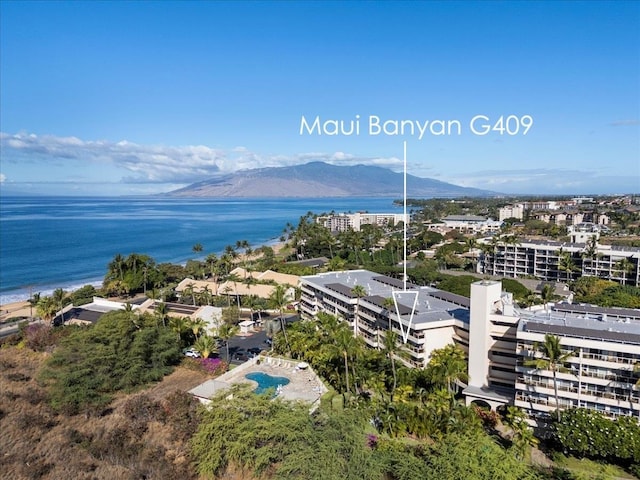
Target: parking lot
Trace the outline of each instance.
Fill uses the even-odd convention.
[[[229,342],[229,353],[231,357],[231,363],[235,365],[241,364],[253,356],[249,354],[250,349],[258,349],[268,351],[272,348],[266,343],[267,336],[265,331],[262,329],[251,334],[238,335],[232,338]],[[227,362],[227,350],[224,344],[219,349],[218,356]],[[288,315],[286,318],[286,323],[289,324],[298,320],[297,315]],[[247,354],[247,356],[242,355],[238,356],[238,352]]]

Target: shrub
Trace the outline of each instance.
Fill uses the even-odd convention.
[[[562,412],[561,421],[555,421],[553,425],[554,439],[562,450],[573,454],[577,456],[604,459],[613,463],[640,462],[640,426],[635,418],[627,417],[621,417],[615,421],[605,417],[601,413],[585,409],[569,409]]]

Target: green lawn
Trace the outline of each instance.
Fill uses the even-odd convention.
[[[567,456],[560,454],[556,454],[553,459],[555,466],[569,470],[573,473],[576,479],[583,480],[614,480],[621,479],[636,480],[638,478],[626,472],[621,468],[614,465],[599,463],[585,458],[579,459],[571,456]]]

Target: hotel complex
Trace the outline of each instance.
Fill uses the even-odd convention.
[[[407,286],[395,279],[363,270],[356,270],[301,277],[302,296],[299,308],[304,318],[314,318],[320,311],[333,314],[346,321],[357,335],[371,348],[380,348],[385,330],[393,329],[409,355],[403,362],[415,367],[425,367],[433,350],[454,343],[463,349],[469,356],[469,381],[463,392],[467,403],[481,402],[495,408],[506,405],[516,405],[524,409],[533,421],[544,421],[555,407],[553,371],[531,367],[532,360],[541,357],[538,347],[548,334],[559,337],[563,349],[570,354],[565,366],[557,373],[557,386],[560,408],[583,407],[600,411],[611,417],[626,415],[640,417],[640,388],[635,386],[637,378],[633,368],[640,363],[640,311],[631,309],[612,309],[566,304],[559,304],[548,310],[531,311],[518,309],[513,303],[511,294],[503,292],[499,281],[480,281],[473,284],[470,299],[429,287]],[[365,295],[360,298],[353,292],[356,285],[363,286]],[[391,300],[395,295],[398,307]]]
[[[316,221],[333,232],[341,232],[349,230],[360,231],[362,225],[369,224],[381,226],[387,226],[396,225],[401,222],[409,222],[409,215],[386,213],[359,213],[349,214],[344,213],[333,215],[322,216],[318,217]]]
[[[620,247],[597,244],[593,252],[589,252],[588,243],[567,243],[544,240],[522,240],[514,244],[501,242],[494,246],[494,250],[483,254],[479,264],[479,272],[491,275],[517,278],[532,276],[543,280],[556,281],[574,280],[583,276],[593,276],[629,285],[640,286],[640,247]],[[561,260],[562,256],[569,256],[572,267],[568,270],[563,266]],[[576,229],[575,235],[586,233]]]

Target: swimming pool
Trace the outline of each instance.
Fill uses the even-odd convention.
[[[284,386],[290,383],[290,379],[286,377],[276,376],[272,376],[268,374],[261,372],[253,372],[245,375],[245,378],[252,380],[258,383],[258,387],[253,391],[257,394],[261,394],[270,389],[277,390],[277,387],[280,385]]]

